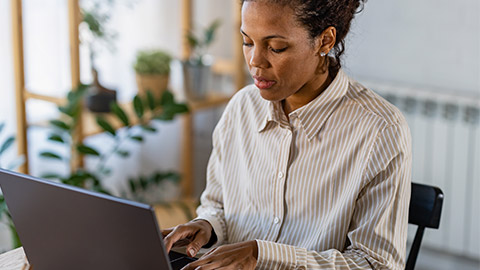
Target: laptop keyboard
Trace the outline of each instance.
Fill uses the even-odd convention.
[[[184,254],[172,251],[168,254],[169,256],[171,265],[173,270],[179,270],[185,266],[186,265],[198,259],[188,257],[185,255]]]

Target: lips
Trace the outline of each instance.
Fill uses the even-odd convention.
[[[254,80],[256,86],[260,89],[268,89],[272,87],[276,82],[277,81],[271,80],[269,80],[263,77],[259,76],[252,76]]]

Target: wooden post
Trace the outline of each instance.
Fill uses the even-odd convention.
[[[24,156],[25,162],[18,168],[21,173],[29,174],[27,132],[28,124],[26,119],[25,102],[25,85],[24,62],[23,35],[23,31],[22,0],[11,0],[12,22],[13,57],[13,66],[14,70],[16,101],[17,135],[17,142],[18,154]]]
[[[182,34],[182,60],[187,60],[190,56],[191,55],[191,51],[188,40],[187,35],[191,30],[192,28],[192,1],[190,0],[182,0],[181,4],[182,4],[181,10],[182,10],[181,20]]]
[[[80,79],[79,40],[80,9],[78,0],[68,0],[69,20],[69,29],[70,51],[71,77],[71,85],[72,89],[77,89],[80,84]],[[71,160],[71,171],[74,172],[79,168],[84,167],[83,161],[83,157],[77,154],[75,147],[76,144],[83,141],[84,138],[83,133],[83,120],[81,115],[76,129],[73,134],[73,140],[71,152],[72,157]]]
[[[182,180],[181,184],[182,188],[182,194],[184,198],[192,198],[194,190],[194,179],[193,168],[194,160],[193,156],[194,150],[194,146],[193,139],[194,135],[193,124],[193,111],[182,116],[182,124],[183,128],[182,133],[182,154],[181,158],[182,162]],[[181,10],[182,10],[181,18],[182,34],[182,60],[188,60],[191,54],[191,50],[188,42],[187,35],[190,30],[191,32],[192,24],[192,0],[182,0],[181,4],[182,4]]]
[[[188,113],[182,116],[182,122],[183,126],[182,135],[182,180],[181,182],[183,197],[188,199],[193,198],[194,192],[194,154],[194,146],[193,139],[194,141],[193,118],[194,117],[193,113]]]
[[[234,1],[234,27],[233,31],[234,35],[234,68],[235,72],[233,73],[234,79],[234,84],[237,91],[244,87],[246,83],[246,78],[243,51],[243,45],[242,47],[243,40],[242,36],[240,32],[241,24],[241,6],[239,1]]]

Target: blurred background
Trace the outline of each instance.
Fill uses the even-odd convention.
[[[205,169],[211,149],[211,134],[229,98],[237,90],[250,82],[243,64],[239,34],[239,9],[237,0],[110,0],[106,1],[94,0],[0,0],[0,124],[4,124],[0,134],[0,144],[13,135],[17,139],[8,150],[0,151],[0,167],[21,165],[22,148],[28,151],[20,168],[35,176],[53,175],[64,179],[76,165],[99,173],[103,188],[112,194],[151,203],[162,203],[185,198],[196,200],[205,186]],[[368,1],[363,12],[357,15],[347,41],[343,67],[347,74],[383,96],[403,111],[409,123],[413,139],[413,181],[438,186],[443,190],[445,197],[440,229],[426,231],[416,269],[480,269],[480,133],[479,129],[480,85],[480,2],[476,0],[443,1],[433,0],[405,1]],[[68,121],[59,109],[64,103],[69,92],[78,81],[89,86],[85,94],[95,102],[105,100],[114,89],[117,102],[138,125],[122,126],[113,134],[103,125],[93,122],[94,130],[86,132],[89,125],[86,119],[82,126],[66,130],[48,121],[59,118]],[[171,113],[153,116],[131,104],[138,92],[144,103],[142,107],[148,108],[148,96],[142,87],[154,90],[155,86],[145,86],[147,79],[140,79],[142,61],[140,54],[159,52],[169,56],[168,88],[174,101],[160,92],[158,99],[162,111],[173,108]],[[68,145],[51,136],[60,132],[70,132],[72,140],[80,138],[89,149],[77,152],[86,157],[77,160]],[[9,250],[13,246],[5,215],[0,226],[0,251]],[[204,84],[207,92],[191,89],[190,84]],[[94,117],[110,118],[106,113],[96,113]],[[199,82],[195,76],[208,77],[207,81]],[[25,124],[17,117],[25,111]],[[146,121],[149,115],[159,120]],[[92,66],[98,75],[97,80],[92,73]],[[183,106],[190,108],[188,113],[182,111]],[[22,132],[27,136],[22,140]]]

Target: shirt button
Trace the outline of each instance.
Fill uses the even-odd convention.
[[[278,178],[282,178],[284,176],[283,172],[279,172],[278,174]]]
[[[279,217],[275,217],[274,219],[274,223],[277,224],[280,222],[280,218]]]

